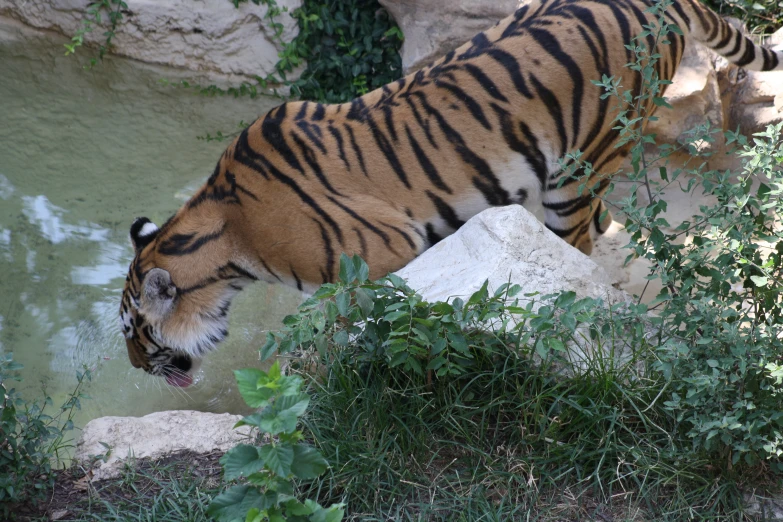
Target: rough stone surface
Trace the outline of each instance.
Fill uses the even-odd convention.
[[[237,9],[229,0],[126,0],[129,8],[117,29],[112,51],[116,54],[148,62],[188,69],[197,72],[218,83],[235,83],[273,72],[279,50],[273,40],[273,34],[268,22],[263,20],[267,7],[249,2],[242,3]],[[11,17],[37,28],[53,30],[70,37],[81,27],[89,0],[0,0],[0,16]],[[284,12],[276,20],[284,24],[283,41],[290,41],[298,31],[296,21]],[[86,43],[103,42],[105,28],[101,26],[85,36]],[[280,7],[288,7],[289,12],[301,5],[301,0],[277,0]]]
[[[496,0],[491,2],[484,0],[379,0],[381,5],[390,13],[402,30],[405,37],[401,52],[403,67],[406,73],[424,66],[469,40],[477,34],[491,27],[497,22],[514,12],[521,2],[517,0]]]
[[[749,135],[764,129],[768,125],[783,121],[783,71],[763,72],[736,70],[726,74],[725,84],[729,87],[730,97],[724,101],[728,110],[728,129],[735,130],[738,126],[742,133]],[[783,44],[783,29],[779,29],[768,41],[767,45],[780,48]]]
[[[612,302],[625,300],[626,294],[612,287],[610,275],[591,259],[553,234],[531,213],[519,205],[486,209],[472,218],[455,233],[441,241],[399,271],[398,275],[408,280],[408,284],[430,301],[469,296],[481,287],[485,280],[489,280],[489,289],[495,289],[510,281],[521,286],[523,293],[539,292],[545,294],[573,289],[579,297],[599,298]]]
[[[724,116],[717,76],[714,64],[715,56],[710,50],[697,42],[689,40],[686,45],[683,57],[671,85],[666,89],[665,96],[672,108],[660,107],[656,112],[657,120],[649,122],[647,131],[657,135],[658,143],[676,144],[684,139],[686,132],[703,123],[710,122],[712,127],[724,128]],[[723,139],[717,139],[712,144],[706,144],[705,151],[714,152],[723,149]]]
[[[121,472],[124,460],[131,456],[138,458],[148,457],[157,458],[176,451],[187,450],[197,453],[206,453],[216,450],[225,451],[248,438],[249,427],[242,427],[234,431],[233,427],[242,417],[237,415],[208,413],[193,411],[179,410],[158,412],[141,417],[103,417],[92,420],[85,426],[76,448],[75,459],[83,463],[90,463],[92,456],[106,454],[106,449],[100,442],[108,444],[111,448],[111,456],[94,471],[93,480],[99,480],[116,476]]]

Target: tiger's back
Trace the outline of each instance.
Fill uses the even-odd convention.
[[[308,291],[337,277],[339,253],[361,254],[377,277],[399,268],[488,206],[523,204],[537,198],[543,203],[547,228],[587,254],[592,250],[591,228],[602,234],[610,221],[600,200],[579,192],[577,183],[560,180],[559,158],[578,148],[597,171],[590,181],[600,195],[629,149],[618,146],[612,103],[591,80],[614,76],[625,89],[637,94],[642,84],[639,74],[626,67],[635,57],[624,45],[654,20],[649,2],[633,0],[536,0],[428,67],[344,105],[325,105],[309,102],[289,102],[274,109],[245,129],[223,154],[212,176],[193,198],[159,230],[139,221],[131,233],[136,250],[120,314],[135,362],[161,350],[200,357],[226,335],[226,315],[231,298],[247,282],[258,279],[289,284]],[[712,12],[692,0],[675,1],[666,13],[666,21],[683,29],[657,44],[656,72],[664,81],[674,75],[688,35],[723,53],[734,63],[765,70],[780,68],[783,55],[756,46]],[[652,48],[657,40],[651,35],[641,41]],[[149,284],[145,274],[155,273]]]

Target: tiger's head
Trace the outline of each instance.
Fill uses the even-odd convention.
[[[152,375],[165,377],[169,385],[184,387],[192,384],[194,372],[200,367],[201,358],[228,336],[228,311],[232,298],[255,277],[235,263],[219,264],[214,260],[228,258],[225,254],[231,251],[233,243],[222,219],[203,218],[196,221],[182,220],[176,216],[160,229],[147,218],[137,218],[131,226],[130,235],[135,254],[126,279],[120,306],[120,320],[131,364]]]

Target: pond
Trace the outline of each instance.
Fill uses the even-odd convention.
[[[295,289],[259,283],[250,287],[234,302],[229,341],[205,361],[195,383],[184,392],[131,367],[118,324],[119,299],[132,252],[127,235],[133,217],[147,216],[159,224],[166,220],[209,175],[227,143],[200,141],[197,136],[236,129],[239,121],[250,122],[280,101],[270,98],[203,97],[185,89],[162,85],[160,79],[175,79],[180,72],[112,57],[90,70],[83,70],[88,50],[67,58],[63,53],[64,36],[32,34],[15,25],[0,22],[0,103],[2,118],[0,129],[0,352],[13,352],[16,360],[24,365],[22,383],[16,387],[31,398],[44,386],[58,405],[76,385],[75,373],[85,365],[93,370],[93,379],[86,391],[90,396],[76,420],[77,427],[100,415],[137,416],[166,409],[191,409],[220,412],[242,412],[242,402],[235,388],[232,369],[258,364],[257,352],[268,329],[277,327],[284,316],[295,310],[302,297]]]

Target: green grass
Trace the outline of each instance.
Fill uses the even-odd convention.
[[[677,423],[659,404],[662,383],[646,378],[645,366],[652,354],[648,347],[640,347],[637,354],[623,365],[598,350],[584,361],[588,370],[572,378],[563,377],[563,364],[535,364],[531,355],[508,350],[503,356],[481,359],[473,370],[460,378],[432,382],[373,363],[357,364],[349,352],[337,357],[321,378],[312,380],[312,411],[305,420],[306,429],[332,466],[319,483],[305,486],[321,503],[346,502],[346,518],[353,520],[682,520],[736,520],[741,507],[738,483],[733,477],[718,477],[707,462],[688,452],[688,440],[679,435]]]

